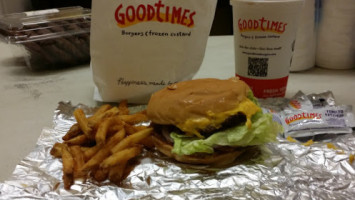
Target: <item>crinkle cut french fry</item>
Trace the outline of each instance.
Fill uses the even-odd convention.
[[[112,123],[112,119],[110,118],[108,118],[104,120],[98,127],[95,137],[96,144],[104,144],[106,142],[106,138],[109,128],[110,127]]]
[[[114,153],[118,151],[120,151],[126,148],[135,144],[141,143],[140,142],[151,134],[153,129],[151,128],[146,128],[148,129],[144,129],[134,134],[130,135],[126,137],[120,142],[114,146],[111,150],[112,153]]]
[[[88,160],[82,168],[81,170],[84,171],[88,171],[94,168],[100,164],[103,160],[111,154],[111,150],[115,144],[124,138],[125,134],[125,130],[123,129],[122,129],[109,139],[107,143],[92,157]]]
[[[117,185],[119,185],[124,177],[124,173],[127,163],[128,162],[124,161],[120,163],[119,164],[114,166],[110,168],[108,176],[109,180]]]
[[[83,135],[80,135],[70,139],[71,140],[64,141],[65,144],[70,145],[82,145],[86,143],[90,142],[90,138],[89,140],[86,135],[82,134]]]
[[[135,157],[139,154],[141,153],[142,147],[143,146],[134,146],[115,153],[110,156],[103,161],[100,165],[101,168],[108,168],[118,164],[122,162],[125,162]]]
[[[51,149],[50,152],[51,155],[57,158],[61,158],[62,156],[62,149],[64,145],[65,147],[65,144],[61,143],[55,143]]]
[[[83,132],[88,138],[92,138],[91,132],[92,134],[92,129],[89,125],[89,122],[85,115],[84,111],[82,109],[78,108],[74,110],[74,116],[80,128]]]

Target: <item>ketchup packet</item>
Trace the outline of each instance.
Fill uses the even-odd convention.
[[[312,137],[317,135],[328,134],[326,135],[338,134],[351,133],[353,132],[352,128],[355,127],[355,121],[353,111],[351,105],[336,105],[333,93],[329,91],[317,94],[313,93],[306,96],[303,92],[299,91],[295,96],[291,98],[283,109],[283,111],[279,113],[284,130],[284,138],[289,136],[297,138],[306,137]]]
[[[295,111],[291,113],[281,115],[283,126],[285,130],[284,136],[301,137],[307,137],[322,134],[338,134],[351,133],[353,132],[352,127],[354,127],[354,118],[351,107],[343,105],[341,106],[326,106],[321,108]]]
[[[125,98],[131,103],[147,103],[152,93],[168,85],[192,78],[199,69],[204,57],[206,45],[213,20],[217,1],[213,0],[132,0],[128,1],[120,0],[110,0],[103,2],[99,0],[92,0],[91,44],[90,50],[91,56],[91,64],[96,91],[95,100],[109,102],[116,102]]]
[[[351,105],[340,105],[336,104],[334,95],[330,90],[322,93],[314,93],[306,95],[302,91],[298,91],[292,98],[274,98],[258,99],[264,112],[271,113],[273,116],[273,120],[281,124],[283,128],[283,133],[280,134],[286,138],[290,136],[299,140],[313,138],[324,138],[322,139],[330,138],[339,134],[343,134],[352,133],[355,126],[355,118]]]

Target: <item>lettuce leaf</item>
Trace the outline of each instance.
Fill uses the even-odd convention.
[[[256,105],[260,106],[258,101],[256,97],[254,95],[252,91],[250,90],[247,94],[247,98],[254,102]]]
[[[190,155],[196,153],[214,153],[213,147],[218,145],[219,146],[246,146],[259,145],[267,143],[276,141],[276,136],[282,129],[281,125],[276,122],[272,120],[272,115],[268,113],[257,112],[251,119],[253,125],[249,128],[245,125],[236,126],[216,133],[207,138],[203,139],[183,135],[173,132],[170,134],[174,141],[174,147],[172,152],[179,155]]]

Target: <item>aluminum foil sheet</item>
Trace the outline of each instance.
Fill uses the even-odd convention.
[[[355,199],[355,163],[349,163],[349,155],[355,153],[355,140],[354,133],[338,136],[325,142],[317,142],[309,147],[297,142],[290,142],[280,137],[277,143],[269,144],[255,152],[243,155],[231,165],[223,167],[194,166],[178,163],[170,160],[155,151],[145,151],[139,160],[138,164],[123,183],[119,186],[112,184],[107,181],[99,184],[89,180],[85,182],[77,180],[70,190],[63,189],[62,174],[62,164],[60,159],[53,158],[49,152],[54,142],[61,142],[61,138],[74,122],[73,111],[76,107],[67,102],[61,102],[55,112],[53,128],[44,128],[38,141],[36,148],[17,165],[11,178],[0,185],[0,199],[149,199],[287,199]],[[326,142],[332,142],[338,149],[327,148]],[[92,113],[93,109],[82,105],[77,105]]]

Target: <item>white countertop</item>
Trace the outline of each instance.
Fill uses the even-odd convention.
[[[75,105],[80,103],[95,107],[96,103],[93,99],[94,86],[92,80],[91,72],[89,66],[80,66],[68,69],[56,71],[36,73],[30,71],[14,61],[19,51],[11,46],[0,42],[0,154],[0,182],[2,182],[10,177],[17,163],[31,152],[35,148],[36,142],[44,127],[51,127],[54,111],[60,101],[70,101]],[[297,91],[301,90],[305,93],[317,93],[329,90],[333,92],[336,98],[338,104],[349,104],[355,106],[355,69],[351,70],[330,70],[318,68],[314,68],[303,72],[291,73],[289,79],[286,96],[289,97],[293,96]],[[194,78],[210,77],[223,78],[228,78],[234,76],[234,57],[233,36],[214,36],[209,38],[205,58],[200,70]]]

